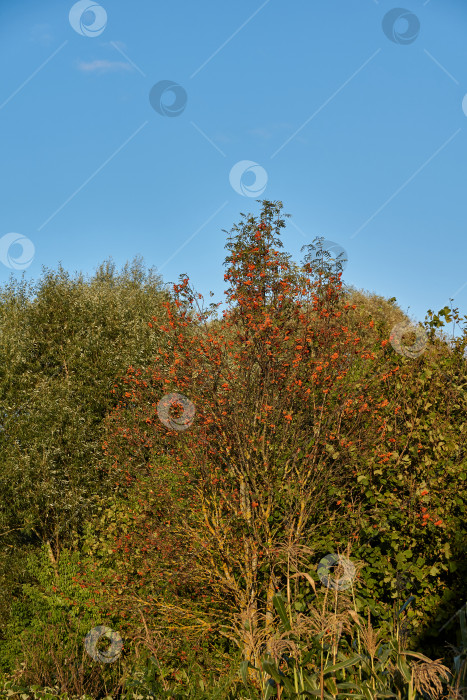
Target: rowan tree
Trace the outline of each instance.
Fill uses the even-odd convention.
[[[122,495],[142,483],[154,479],[153,500],[143,506],[146,531],[157,532],[157,514],[163,504],[170,527],[171,557],[164,562],[148,553],[156,545],[135,526],[125,545],[132,558],[144,549],[144,559],[155,563],[139,578],[137,595],[134,576],[118,578],[129,616],[142,606],[156,627],[187,632],[191,624],[197,635],[214,628],[241,648],[245,659],[257,661],[252,634],[240,621],[251,613],[255,635],[271,636],[274,624],[273,594],[280,586],[284,563],[278,562],[277,551],[286,543],[297,545],[316,528],[325,527],[337,491],[352,483],[355,465],[364,450],[376,452],[385,410],[372,395],[363,394],[360,381],[350,379],[355,357],[374,371],[382,340],[367,328],[365,345],[347,321],[356,308],[346,304],[339,310],[342,286],[339,270],[326,265],[319,241],[314,261],[310,252],[300,268],[281,252],[280,230],[285,226],[280,202],[263,201],[260,216],[244,215],[227,242],[227,308],[220,323],[207,324],[211,311],[202,311],[186,274],[174,288],[176,313],[167,306],[168,325],[154,317],[150,325],[166,334],[164,347],[149,368],[129,368],[123,387],[115,387],[121,398],[108,420],[109,434],[104,446],[114,465],[115,482]],[[171,518],[170,486],[161,477],[169,468],[159,460],[168,457],[191,509]],[[163,596],[141,595],[141,591],[155,588],[163,570],[166,577],[172,563],[172,593],[178,600],[177,605]],[[168,408],[169,429],[160,419],[161,402],[175,393],[186,398]],[[194,418],[181,430],[187,399],[195,410]],[[197,590],[207,597],[192,604]],[[177,571],[185,573],[177,585]]]

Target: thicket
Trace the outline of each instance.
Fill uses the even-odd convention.
[[[13,280],[0,293],[0,409],[2,413],[0,487],[0,664],[8,697],[20,683],[27,698],[47,687],[75,697],[303,698],[308,697],[465,697],[467,634],[463,607],[466,601],[467,403],[467,319],[450,307],[427,313],[425,324],[412,324],[396,303],[343,285],[341,260],[332,260],[319,238],[309,245],[300,266],[282,251],[281,231],[286,224],[280,202],[262,201],[259,215],[245,215],[230,231],[226,246],[227,309],[218,317],[218,303],[205,307],[185,274],[169,289],[137,259],[119,274],[111,263],[104,263],[91,280],[47,270],[35,286]],[[94,659],[82,639],[100,624],[115,630],[109,658]],[[451,321],[458,327],[456,336],[446,334]]]

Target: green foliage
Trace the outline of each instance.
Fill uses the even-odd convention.
[[[117,399],[112,390],[116,379],[133,363],[149,361],[162,339],[148,329],[148,320],[156,311],[163,313],[162,301],[169,297],[153,270],[146,271],[137,258],[118,273],[111,262],[103,263],[90,280],[78,275],[72,277],[60,267],[57,272],[45,270],[41,279],[35,284],[13,279],[0,290],[0,593],[0,619],[7,620],[11,602],[26,579],[20,571],[22,558],[41,544],[50,541],[56,557],[64,545],[77,548],[83,522],[92,515],[96,496],[108,493],[112,487],[107,478],[102,447],[104,437],[103,420]]]
[[[57,680],[66,691],[92,689],[94,693],[101,688],[105,678],[115,681],[118,663],[102,670],[85,650],[84,639],[93,627],[103,623],[113,628],[115,621],[110,618],[99,600],[95,599],[90,591],[80,586],[78,579],[80,554],[66,549],[62,552],[56,568],[52,565],[46,545],[38,552],[30,555],[25,565],[34,583],[23,585],[23,596],[12,604],[11,615],[4,631],[4,638],[0,643],[0,656],[3,671],[15,674],[21,670],[22,681],[27,683],[54,686]]]
[[[244,683],[248,685],[247,669],[251,668],[259,672],[262,700],[268,700],[276,695],[284,700],[297,700],[308,697],[320,697],[330,699],[340,696],[372,700],[378,698],[394,698],[411,700],[424,697],[428,691],[430,697],[439,697],[452,677],[449,669],[419,653],[405,650],[400,642],[397,629],[385,635],[382,630],[373,629],[369,616],[366,628],[354,609],[349,611],[354,620],[353,626],[345,626],[342,616],[335,613],[335,619],[341,626],[337,634],[332,634],[329,644],[324,630],[301,641],[300,631],[306,624],[306,615],[291,622],[286,610],[286,603],[280,595],[274,595],[274,603],[280,619],[276,638],[281,642],[273,649],[292,648],[294,652],[277,657],[281,652],[263,654],[260,668],[255,667],[247,661],[241,662],[240,671]],[[332,626],[332,611],[325,623]],[[346,632],[350,640],[345,638]]]
[[[91,279],[45,270],[37,284],[12,279],[0,293],[0,697],[32,699],[189,698],[193,700],[252,699],[353,696],[359,698],[435,698],[456,688],[461,698],[467,684],[467,627],[465,601],[467,522],[467,318],[451,307],[426,313],[427,346],[416,359],[396,351],[388,340],[394,325],[409,320],[395,301],[340,285],[340,266],[330,266],[320,241],[308,246],[307,267],[295,265],[281,249],[282,203],[263,201],[261,219],[249,214],[232,231],[227,245],[230,289],[251,307],[235,307],[229,324],[208,312],[194,313],[182,345],[179,335],[152,330],[150,318],[164,324],[172,311],[184,328],[195,297],[185,275],[176,300],[164,289],[160,278],[137,260],[117,274],[112,262],[103,263]],[[205,461],[230,444],[226,464],[245,462],[244,477],[252,474],[251,426],[243,426],[247,405],[261,399],[266,380],[293,346],[304,352],[295,317],[312,313],[314,303],[300,307],[286,290],[314,275],[318,278],[316,327],[306,334],[308,360],[298,354],[296,379],[318,393],[288,406],[286,392],[271,392],[274,408],[294,426],[301,419],[307,443],[300,446],[314,454],[313,504],[300,543],[309,557],[273,559],[274,543],[287,548],[301,489],[290,463],[301,465],[295,442],[272,436],[270,448],[277,476],[263,536],[257,517],[247,523],[231,518],[233,549],[225,549],[227,531],[217,505],[210,514],[212,531],[224,548],[213,556],[200,528],[204,517],[192,486]],[[188,435],[168,434],[156,420],[152,401],[147,407],[157,432],[152,444],[128,388],[140,380],[139,370],[158,360],[168,368],[176,352],[182,358],[194,338],[200,343],[199,358],[189,368],[177,365],[188,391],[198,375],[211,375],[197,413],[197,420],[220,398],[222,382],[249,385],[238,417],[226,410],[224,430],[217,436],[211,421],[206,427],[203,451],[193,451]],[[213,621],[233,613],[226,590],[214,600],[216,566],[228,574],[247,561],[240,537],[255,526],[254,584],[258,602],[271,607],[271,589],[266,586],[273,568],[275,588],[288,593],[273,595],[275,617],[260,664],[246,659]],[[350,592],[331,593],[316,580],[316,565],[327,553],[346,551],[358,570]],[[114,664],[95,663],[84,650],[84,635],[101,623],[122,632],[125,650]],[[271,352],[271,327],[251,332],[250,319],[257,314],[258,300],[288,336]],[[307,374],[308,361],[316,360],[331,342],[335,356],[326,366],[327,398]],[[264,365],[251,363],[234,378],[235,357],[247,347],[270,352]],[[258,472],[258,486],[242,483],[242,507],[250,516],[266,492]],[[233,355],[218,371],[217,354],[201,353],[222,334]],[[115,412],[123,417],[118,450],[107,443]],[[359,399],[358,415],[349,417],[342,406],[349,396]],[[152,400],[159,399],[167,386],[151,377]],[[224,474],[221,468],[206,492],[206,506]],[[184,637],[188,629],[210,638],[199,645]],[[164,645],[156,645],[151,633],[165,629]],[[238,485],[233,477],[227,485],[229,504]],[[207,579],[201,576],[198,559],[210,563]],[[327,430],[325,445],[315,435],[316,426]],[[289,521],[283,518],[285,502],[293,504]],[[442,658],[452,669],[452,679],[440,662]],[[457,334],[444,330],[452,323]]]
[[[118,275],[111,263],[103,264],[91,280],[86,280],[80,275],[73,279],[60,267],[57,273],[48,271],[28,293],[20,282],[9,286],[0,294],[0,311],[2,330],[0,341],[0,411],[4,417],[0,436],[2,452],[1,490],[2,496],[2,525],[5,529],[22,526],[26,532],[37,532],[42,541],[69,530],[70,519],[76,525],[76,514],[88,505],[89,494],[94,493],[102,475],[96,469],[102,459],[102,420],[115,401],[111,392],[115,379],[126,371],[129,364],[148,360],[157,346],[157,340],[149,331],[147,321],[166,296],[153,272],[146,273],[139,262],[135,261]]]

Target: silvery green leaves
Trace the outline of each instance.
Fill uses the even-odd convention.
[[[120,654],[123,647],[123,642],[119,633],[104,625],[100,625],[94,628],[85,636],[84,644],[87,652],[95,661],[99,661],[103,663],[111,663],[117,659]],[[111,643],[109,647],[106,651],[97,651],[97,645],[100,638],[105,636],[110,639]]]

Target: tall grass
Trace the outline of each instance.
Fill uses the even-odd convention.
[[[301,700],[305,698],[333,699],[339,697],[372,700],[379,698],[395,698],[399,700],[467,700],[467,633],[466,604],[455,616],[459,621],[459,644],[450,648],[454,655],[451,669],[442,663],[443,659],[433,660],[419,652],[406,649],[406,616],[413,598],[409,598],[393,618],[393,624],[375,628],[369,610],[366,616],[359,613],[353,582],[347,591],[319,586],[306,571],[292,573],[288,571],[285,593],[276,593],[273,599],[276,615],[273,634],[265,641],[263,628],[255,629],[252,613],[246,613],[254,643],[256,664],[231,657],[229,670],[223,677],[203,671],[194,659],[176,673],[157,658],[157,649],[153,649],[143,665],[137,665],[105,700],[157,700]],[[92,700],[90,695],[70,696],[60,692],[58,686],[45,688],[19,686],[19,681],[2,677],[0,681],[0,697],[28,700],[59,698],[63,700]],[[291,578],[304,578],[313,590],[314,597],[305,614],[296,611],[292,594]],[[345,573],[340,564],[332,575],[337,585]]]

